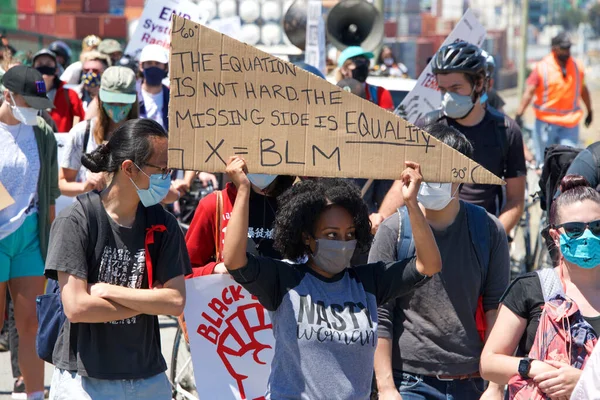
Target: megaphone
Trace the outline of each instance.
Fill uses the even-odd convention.
[[[296,0],[289,8],[286,13],[283,20],[283,26],[285,34],[293,45],[304,51],[305,49],[307,17],[307,6],[308,8],[307,0]]]
[[[372,51],[378,48],[382,41],[384,36],[384,23],[382,14],[377,10],[375,6],[365,0],[342,0],[329,11],[326,22],[326,28],[329,40],[337,48],[342,50],[349,46],[359,46],[368,51]]]

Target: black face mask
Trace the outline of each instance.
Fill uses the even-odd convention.
[[[560,54],[562,55],[557,55],[557,59],[562,62],[567,62],[570,57],[570,54]]]
[[[366,80],[369,74],[369,65],[365,64],[359,64],[361,65],[356,65],[356,66],[352,71],[352,77],[356,80],[362,83],[366,82]]]
[[[54,76],[56,72],[56,67],[44,66],[40,66],[35,69],[38,71],[43,75]]]

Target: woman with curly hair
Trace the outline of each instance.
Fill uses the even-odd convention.
[[[377,307],[396,297],[403,295],[441,270],[441,258],[433,235],[417,202],[417,195],[422,178],[418,164],[408,162],[400,180],[404,181],[403,196],[408,208],[415,241],[416,257],[390,264],[378,263],[350,268],[350,261],[356,247],[366,249],[371,241],[370,226],[367,208],[355,186],[340,179],[325,179],[301,182],[291,188],[279,198],[279,208],[275,221],[274,246],[287,260],[304,260],[296,265],[268,258],[256,257],[246,253],[251,185],[244,160],[234,156],[228,163],[227,172],[238,191],[224,244],[224,264],[235,280],[253,294],[270,313],[276,344],[266,396],[267,399],[366,399],[370,396],[377,327]]]

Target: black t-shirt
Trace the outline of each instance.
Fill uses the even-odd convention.
[[[250,196],[249,207],[249,211],[248,252],[257,255],[278,259],[282,258],[280,254],[273,247],[273,227],[277,210],[277,198],[268,196],[261,195],[252,191]]]
[[[477,125],[470,127],[463,126],[451,119],[446,119],[449,125],[455,127],[467,137],[474,147],[473,160],[488,170],[501,178],[508,179],[527,175],[522,135],[518,126],[513,120],[508,118],[509,123],[506,129],[499,127],[498,119],[492,113],[488,108],[482,121]],[[460,192],[460,199],[483,207],[491,214],[498,216],[503,206],[503,187],[498,185],[464,184]],[[505,161],[502,141],[498,133],[500,129],[506,131],[508,147]],[[424,120],[422,119],[415,124],[421,128],[424,124]]]
[[[506,104],[503,100],[498,94],[496,90],[492,89],[491,89],[487,92],[488,96],[488,104],[495,109],[498,110],[502,109],[505,104]]]
[[[525,333],[519,342],[517,356],[524,356],[528,355],[533,344],[538,327],[544,301],[541,284],[538,276],[536,272],[532,272],[521,276],[514,280],[501,299],[501,303],[514,313],[523,319],[527,320],[527,324]],[[595,332],[600,332],[600,316],[595,317],[584,317],[587,322],[591,325]]]
[[[152,315],[141,314],[128,319],[103,323],[71,323],[66,321],[55,346],[53,354],[53,364],[58,368],[76,372],[81,375],[101,379],[144,379],[166,371],[166,364],[161,352],[158,318]],[[46,263],[46,275],[55,279],[58,271],[65,272],[92,283],[103,282],[138,289],[148,289],[145,256],[145,242],[146,213],[141,203],[138,208],[134,224],[130,229],[119,225],[106,214],[111,228],[108,233],[108,241],[101,256],[100,265],[87,267],[87,248],[96,244],[90,243],[87,220],[83,208],[78,201],[71,206],[61,212],[52,225],[48,255]],[[157,252],[159,258],[153,262],[153,275],[156,281],[163,284],[178,276],[191,273],[191,267],[182,232],[173,216],[166,214],[166,233],[161,234],[160,248]]]

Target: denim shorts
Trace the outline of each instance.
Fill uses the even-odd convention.
[[[5,282],[11,279],[25,277],[38,277],[44,275],[44,264],[40,248],[39,234],[38,229],[38,214],[34,213],[26,218],[19,228],[8,236],[0,240],[0,282]]]
[[[147,399],[152,400],[170,400],[172,395],[171,386],[165,373],[161,373],[152,377],[144,379],[138,379],[108,380],[85,377],[72,372],[55,368],[50,389],[50,400],[143,400]]]
[[[439,378],[413,374],[403,373],[402,382],[397,382],[399,392],[403,400],[475,400],[479,399],[485,390],[485,385],[482,378],[472,378],[460,380],[454,380],[446,381],[437,379]]]

